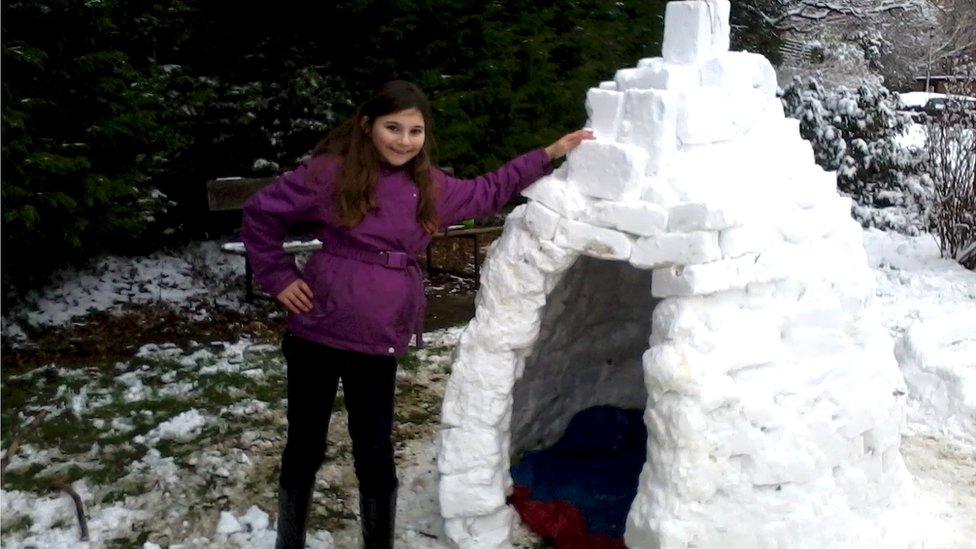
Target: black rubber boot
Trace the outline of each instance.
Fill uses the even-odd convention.
[[[360,494],[360,513],[364,545],[364,549],[392,549],[396,509],[397,490],[395,488],[389,495],[380,497]]]
[[[306,527],[312,493],[312,488],[296,490],[290,490],[279,485],[279,490],[276,549],[305,549]]]

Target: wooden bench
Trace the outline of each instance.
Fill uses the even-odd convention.
[[[207,183],[208,204],[210,212],[241,210],[248,198],[276,178],[254,178],[226,177],[212,180]],[[243,256],[245,263],[245,300],[249,303],[253,301],[254,294],[253,283],[253,270],[245,251],[244,244],[238,238],[222,245],[221,250],[226,253]],[[322,248],[322,243],[316,239],[300,238],[293,238],[283,243],[283,250],[290,254],[314,251]]]
[[[208,204],[210,212],[241,210],[249,197],[263,187],[276,179],[275,177],[265,178],[224,177],[212,180],[207,183]],[[474,281],[476,289],[480,282],[481,238],[488,234],[501,232],[502,226],[467,228],[456,224],[443,232],[434,234],[426,252],[426,265],[428,273],[447,273],[466,278],[471,276],[466,272],[436,267],[432,260],[431,247],[435,241],[450,238],[460,238],[470,240],[472,244],[474,263]],[[247,257],[244,245],[238,238],[221,245],[222,252],[243,256],[245,263],[245,300],[250,303],[254,298],[253,279],[253,270]],[[283,251],[292,254],[315,251],[322,248],[322,243],[317,239],[295,237],[283,243]]]
[[[480,285],[481,237],[490,234],[501,233],[503,226],[478,227],[466,228],[462,225],[450,226],[445,232],[432,234],[432,239],[426,253],[426,265],[428,273],[446,273],[465,278],[471,277],[467,272],[436,267],[433,264],[431,248],[436,240],[451,238],[460,238],[470,240],[472,244],[474,263],[474,283],[476,290]]]

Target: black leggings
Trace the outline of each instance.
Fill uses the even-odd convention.
[[[348,414],[349,433],[353,444],[353,459],[361,493],[373,496],[385,496],[397,487],[391,436],[397,362],[394,357],[374,355],[336,349],[300,338],[287,332],[281,345],[287,364],[287,442],[283,453],[279,480],[282,486],[298,493],[310,489],[325,457],[329,424],[339,380],[342,380],[345,404]]]

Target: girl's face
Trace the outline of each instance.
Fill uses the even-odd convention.
[[[401,166],[413,159],[421,150],[425,142],[425,123],[422,113],[416,108],[411,108],[378,117],[373,121],[370,133],[375,148],[386,162],[393,166]]]

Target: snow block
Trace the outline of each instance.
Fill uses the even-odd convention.
[[[503,261],[514,264],[513,272],[529,271],[529,285],[539,284],[541,289],[545,288],[545,277],[553,273],[561,272],[571,265],[578,254],[555,245],[551,240],[542,240],[531,233],[528,229],[516,226],[511,229],[512,238],[507,238],[509,232],[506,228],[504,236],[492,245],[490,252]],[[541,307],[545,301],[541,290],[538,294],[534,288],[529,294],[505,295],[485,286],[476,298],[476,304],[480,303],[481,294],[492,297],[492,301],[485,304],[494,307],[523,309]]]
[[[796,176],[789,190],[797,206],[804,209],[820,207],[831,201],[837,194],[837,181],[836,172],[823,171],[818,165],[809,170],[806,170]]]
[[[721,231],[719,235],[719,245],[722,251],[722,255],[727,258],[733,258],[752,253],[762,252],[782,242],[775,231],[770,228],[756,225],[731,227]]]
[[[732,122],[738,134],[742,135],[747,134],[753,131],[755,127],[762,123],[764,118],[775,116],[768,113],[768,97],[764,96],[761,91],[753,90],[745,90],[737,92],[731,92],[730,96],[739,107],[732,112]]]
[[[623,96],[621,92],[592,88],[587,92],[586,107],[588,118],[587,127],[591,128],[598,139],[615,140],[623,111]]]
[[[668,213],[664,208],[651,203],[632,201],[628,202],[618,201],[597,201],[592,208],[582,217],[581,221],[604,227],[616,229],[640,236],[647,236],[660,234],[667,228]]]
[[[556,227],[560,218],[559,214],[545,206],[540,201],[532,201],[527,204],[524,217],[523,222],[529,232],[539,239],[546,241],[552,240],[555,234]]]
[[[709,231],[718,231],[736,225],[735,215],[731,210],[727,209],[711,207],[703,203],[688,203],[675,206],[669,209],[668,224],[668,230],[674,232]]]
[[[617,86],[615,81],[601,81],[598,86],[599,89],[613,91],[617,91]]]
[[[479,386],[471,387],[465,387],[461,381],[454,381],[453,376],[446,386],[442,411],[442,422],[449,426],[458,426],[475,424],[486,427],[492,427],[498,424],[508,411],[510,404],[510,397],[486,390]],[[462,399],[461,395],[475,395]]]
[[[515,521],[515,510],[510,506],[506,506],[488,515],[468,518],[454,518],[445,520],[445,531],[460,549],[501,549],[511,547],[509,534]]]
[[[686,233],[668,233],[650,237],[640,238],[634,243],[630,259],[631,264],[639,268],[654,268],[670,264],[686,265],[716,261],[722,257],[718,241],[718,233],[714,232],[697,231]]]
[[[637,68],[630,67],[621,69],[615,73],[614,80],[616,89],[622,92],[628,89],[645,89],[654,88],[650,82],[650,72],[641,68]]]
[[[476,318],[485,331],[490,333],[510,349],[522,349],[530,346],[535,342],[540,326],[539,310],[529,307],[525,307],[518,309],[495,309],[486,305],[489,301],[479,295],[476,301]],[[509,372],[506,367],[505,380]]]
[[[439,472],[444,475],[459,474],[480,468],[485,469],[497,468],[501,462],[501,444],[498,432],[492,429],[469,427],[463,428],[452,428],[441,431],[437,462]]]
[[[712,86],[727,89],[758,91],[765,97],[774,97],[777,91],[777,80],[775,70],[769,61],[763,55],[747,52],[725,52],[705,62],[701,69],[701,85],[706,86]]]
[[[625,235],[616,231],[566,219],[560,219],[553,242],[557,245],[562,247],[576,250],[588,256],[604,259],[627,259],[631,253],[631,240]]]
[[[729,50],[729,21],[731,6],[729,0],[691,0],[689,1],[672,1],[667,4],[665,19],[665,30],[662,48],[663,57],[668,63],[687,64],[695,64]]]
[[[680,95],[679,108],[676,123],[677,136],[682,144],[708,144],[731,140],[738,134],[734,120],[744,118],[740,111],[743,106],[734,102],[730,93],[724,89],[712,88],[701,88],[684,92]]]
[[[661,176],[654,176],[645,178],[641,200],[666,208],[681,202],[680,195],[671,183],[669,178]]]
[[[769,486],[790,482],[805,483],[814,480],[820,470],[817,462],[812,452],[797,451],[806,445],[792,437],[779,437],[773,436],[760,451],[752,455],[743,468],[743,472],[747,475],[754,484]]]
[[[671,391],[692,397],[700,395],[703,372],[695,370],[687,356],[689,350],[685,345],[665,343],[651,347],[642,355],[642,366],[646,373],[645,378],[648,384],[648,392],[652,394],[656,392],[661,393]]]
[[[589,206],[589,200],[580,193],[576,186],[554,176],[550,175],[542,178],[522,191],[522,195],[531,200],[537,201],[562,216],[571,219],[577,219]]]
[[[731,9],[731,0],[706,0],[712,9],[710,13],[712,24],[712,47],[714,55],[718,55],[729,51],[731,38],[731,27],[730,23]]]
[[[452,375],[447,384],[442,406],[442,421],[445,425],[454,427],[475,425],[479,427],[496,427],[503,418],[510,403],[510,386],[514,383],[517,360],[509,342],[502,342],[497,338],[488,337],[491,333],[491,326],[484,326],[476,317],[466,328],[459,341],[458,352],[464,355],[464,359],[456,361],[452,369]],[[475,395],[468,398],[461,398],[469,393]],[[505,321],[505,315],[499,315]]]
[[[499,253],[498,260],[486,263],[482,272],[481,282],[499,293],[499,302],[507,308],[517,310],[540,307],[545,303],[544,286],[544,274],[533,264],[529,264],[523,259],[532,252],[527,247],[527,239],[518,237],[525,232],[513,231],[504,234],[495,244]]]
[[[489,514],[505,505],[505,499],[501,474],[497,469],[483,468],[478,468],[461,474],[445,475],[440,478],[440,503],[442,516],[449,519],[454,518]]]
[[[851,201],[846,197],[840,197],[835,194],[825,202],[813,208],[799,209],[794,209],[784,212],[783,219],[780,223],[779,232],[787,242],[798,243],[817,241],[832,233],[842,231],[845,224],[849,226],[849,221],[853,221],[851,217]]]
[[[667,91],[649,90],[631,90],[625,91],[624,108],[624,118],[621,124],[618,140],[641,147],[649,154],[645,174],[654,175],[659,172],[669,156],[677,150],[677,121],[680,97],[675,93]]]
[[[640,195],[642,181],[648,160],[647,152],[637,146],[594,140],[583,142],[568,155],[569,172],[568,177],[584,195],[614,200],[618,199],[635,198]]]
[[[767,282],[776,278],[781,274],[762,263],[758,263],[756,254],[749,254],[733,259],[724,259],[708,263],[686,266],[676,266],[654,269],[652,279],[652,294],[657,297],[687,296],[709,294],[734,288],[740,288],[754,282]]]
[[[615,78],[618,90],[623,91],[630,89],[659,89],[678,90],[696,88],[700,85],[700,72],[696,67],[689,65],[681,65],[665,63],[661,58],[653,58],[635,68],[622,69],[617,72]]]

